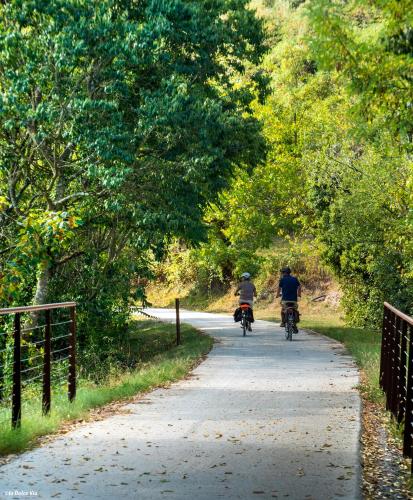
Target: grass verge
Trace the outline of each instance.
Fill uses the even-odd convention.
[[[33,446],[39,437],[58,431],[62,424],[74,420],[87,418],[90,410],[112,402],[126,400],[136,395],[181,379],[186,376],[199,361],[212,347],[213,339],[200,333],[188,325],[182,325],[181,338],[183,343],[179,346],[173,346],[174,332],[174,325],[151,321],[134,322],[129,337],[129,354],[139,359],[139,367],[133,370],[113,375],[101,386],[86,380],[79,380],[76,400],[72,403],[68,402],[63,389],[54,391],[52,398],[52,410],[49,416],[45,417],[41,414],[41,397],[25,399],[22,410],[22,424],[19,430],[11,430],[10,420],[2,417],[0,412],[0,456],[22,451]]]

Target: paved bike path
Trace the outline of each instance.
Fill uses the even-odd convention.
[[[341,498],[360,499],[359,435],[360,425],[360,400],[356,389],[358,373],[352,361],[337,343],[323,337],[300,332],[292,342],[287,342],[281,329],[272,323],[259,321],[254,324],[252,335],[243,338],[239,327],[228,316],[181,311],[182,320],[203,330],[218,340],[208,357],[193,373],[189,379],[150,393],[143,400],[127,405],[121,413],[101,421],[89,423],[36,450],[25,453],[0,469],[0,497],[10,491],[35,492],[39,498],[107,498],[193,500],[275,498],[318,500]],[[152,314],[168,320],[173,318],[174,310],[150,310]]]

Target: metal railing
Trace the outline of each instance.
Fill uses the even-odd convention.
[[[413,458],[413,319],[386,302],[384,302],[380,372],[380,385],[386,395],[386,407],[393,415],[399,424],[404,422],[403,453],[405,457]]]
[[[76,395],[76,302],[71,302],[0,309],[0,316],[2,320],[0,335],[0,376],[0,403],[3,408],[11,402],[11,423],[13,428],[20,427],[22,414],[22,389],[33,385],[41,381],[42,389],[42,410],[44,414],[49,414],[51,407],[52,382],[62,382],[59,372],[59,366],[64,368],[67,373],[68,395],[69,401],[73,401]],[[5,393],[5,383],[7,368],[7,354],[12,358],[9,363],[12,374],[10,394]],[[28,315],[26,320],[27,326],[22,321],[22,315]],[[69,312],[69,318],[61,317],[63,312]],[[66,329],[68,324],[69,333],[62,333],[62,327]],[[40,316],[44,316],[44,324],[39,324]],[[59,334],[53,336],[54,331]]]

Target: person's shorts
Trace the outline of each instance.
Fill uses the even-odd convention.
[[[253,308],[253,300],[241,300],[240,298],[239,302],[240,306],[242,304],[249,304],[252,310]]]
[[[298,302],[296,301],[287,301],[281,300],[280,304],[281,304],[283,310],[286,309],[286,305],[289,304],[294,304],[294,308],[297,309],[298,309]]]

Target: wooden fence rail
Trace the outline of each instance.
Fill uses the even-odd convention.
[[[404,423],[403,453],[405,457],[413,458],[413,319],[389,304],[385,301],[384,306],[380,371],[380,385],[386,395],[386,407],[393,415],[398,423]]]
[[[49,414],[51,407],[52,364],[67,361],[68,367],[67,380],[69,401],[73,401],[76,394],[76,302],[65,302],[35,306],[31,306],[0,309],[0,316],[14,316],[13,323],[13,360],[11,400],[11,423],[14,429],[20,427],[22,414],[22,383],[27,383],[42,379],[42,410],[44,414]],[[40,325],[38,315],[34,324],[28,318],[28,326],[22,326],[22,315],[27,314],[37,314],[44,311],[44,324]],[[53,310],[69,310],[70,320],[53,322]],[[69,333],[53,337],[53,328],[69,325]],[[11,332],[5,331],[0,334],[4,345]],[[22,349],[29,349],[36,353],[29,353],[26,358],[22,360]],[[41,357],[41,362],[33,366],[33,360]],[[33,370],[42,371],[39,375],[32,377]],[[33,340],[33,334],[36,330],[38,336]],[[0,396],[0,403],[4,405],[4,399]],[[7,351],[7,349],[0,349],[0,353]],[[28,367],[23,367],[24,362]],[[2,364],[0,368],[4,371]],[[44,331],[43,335],[39,332]]]

